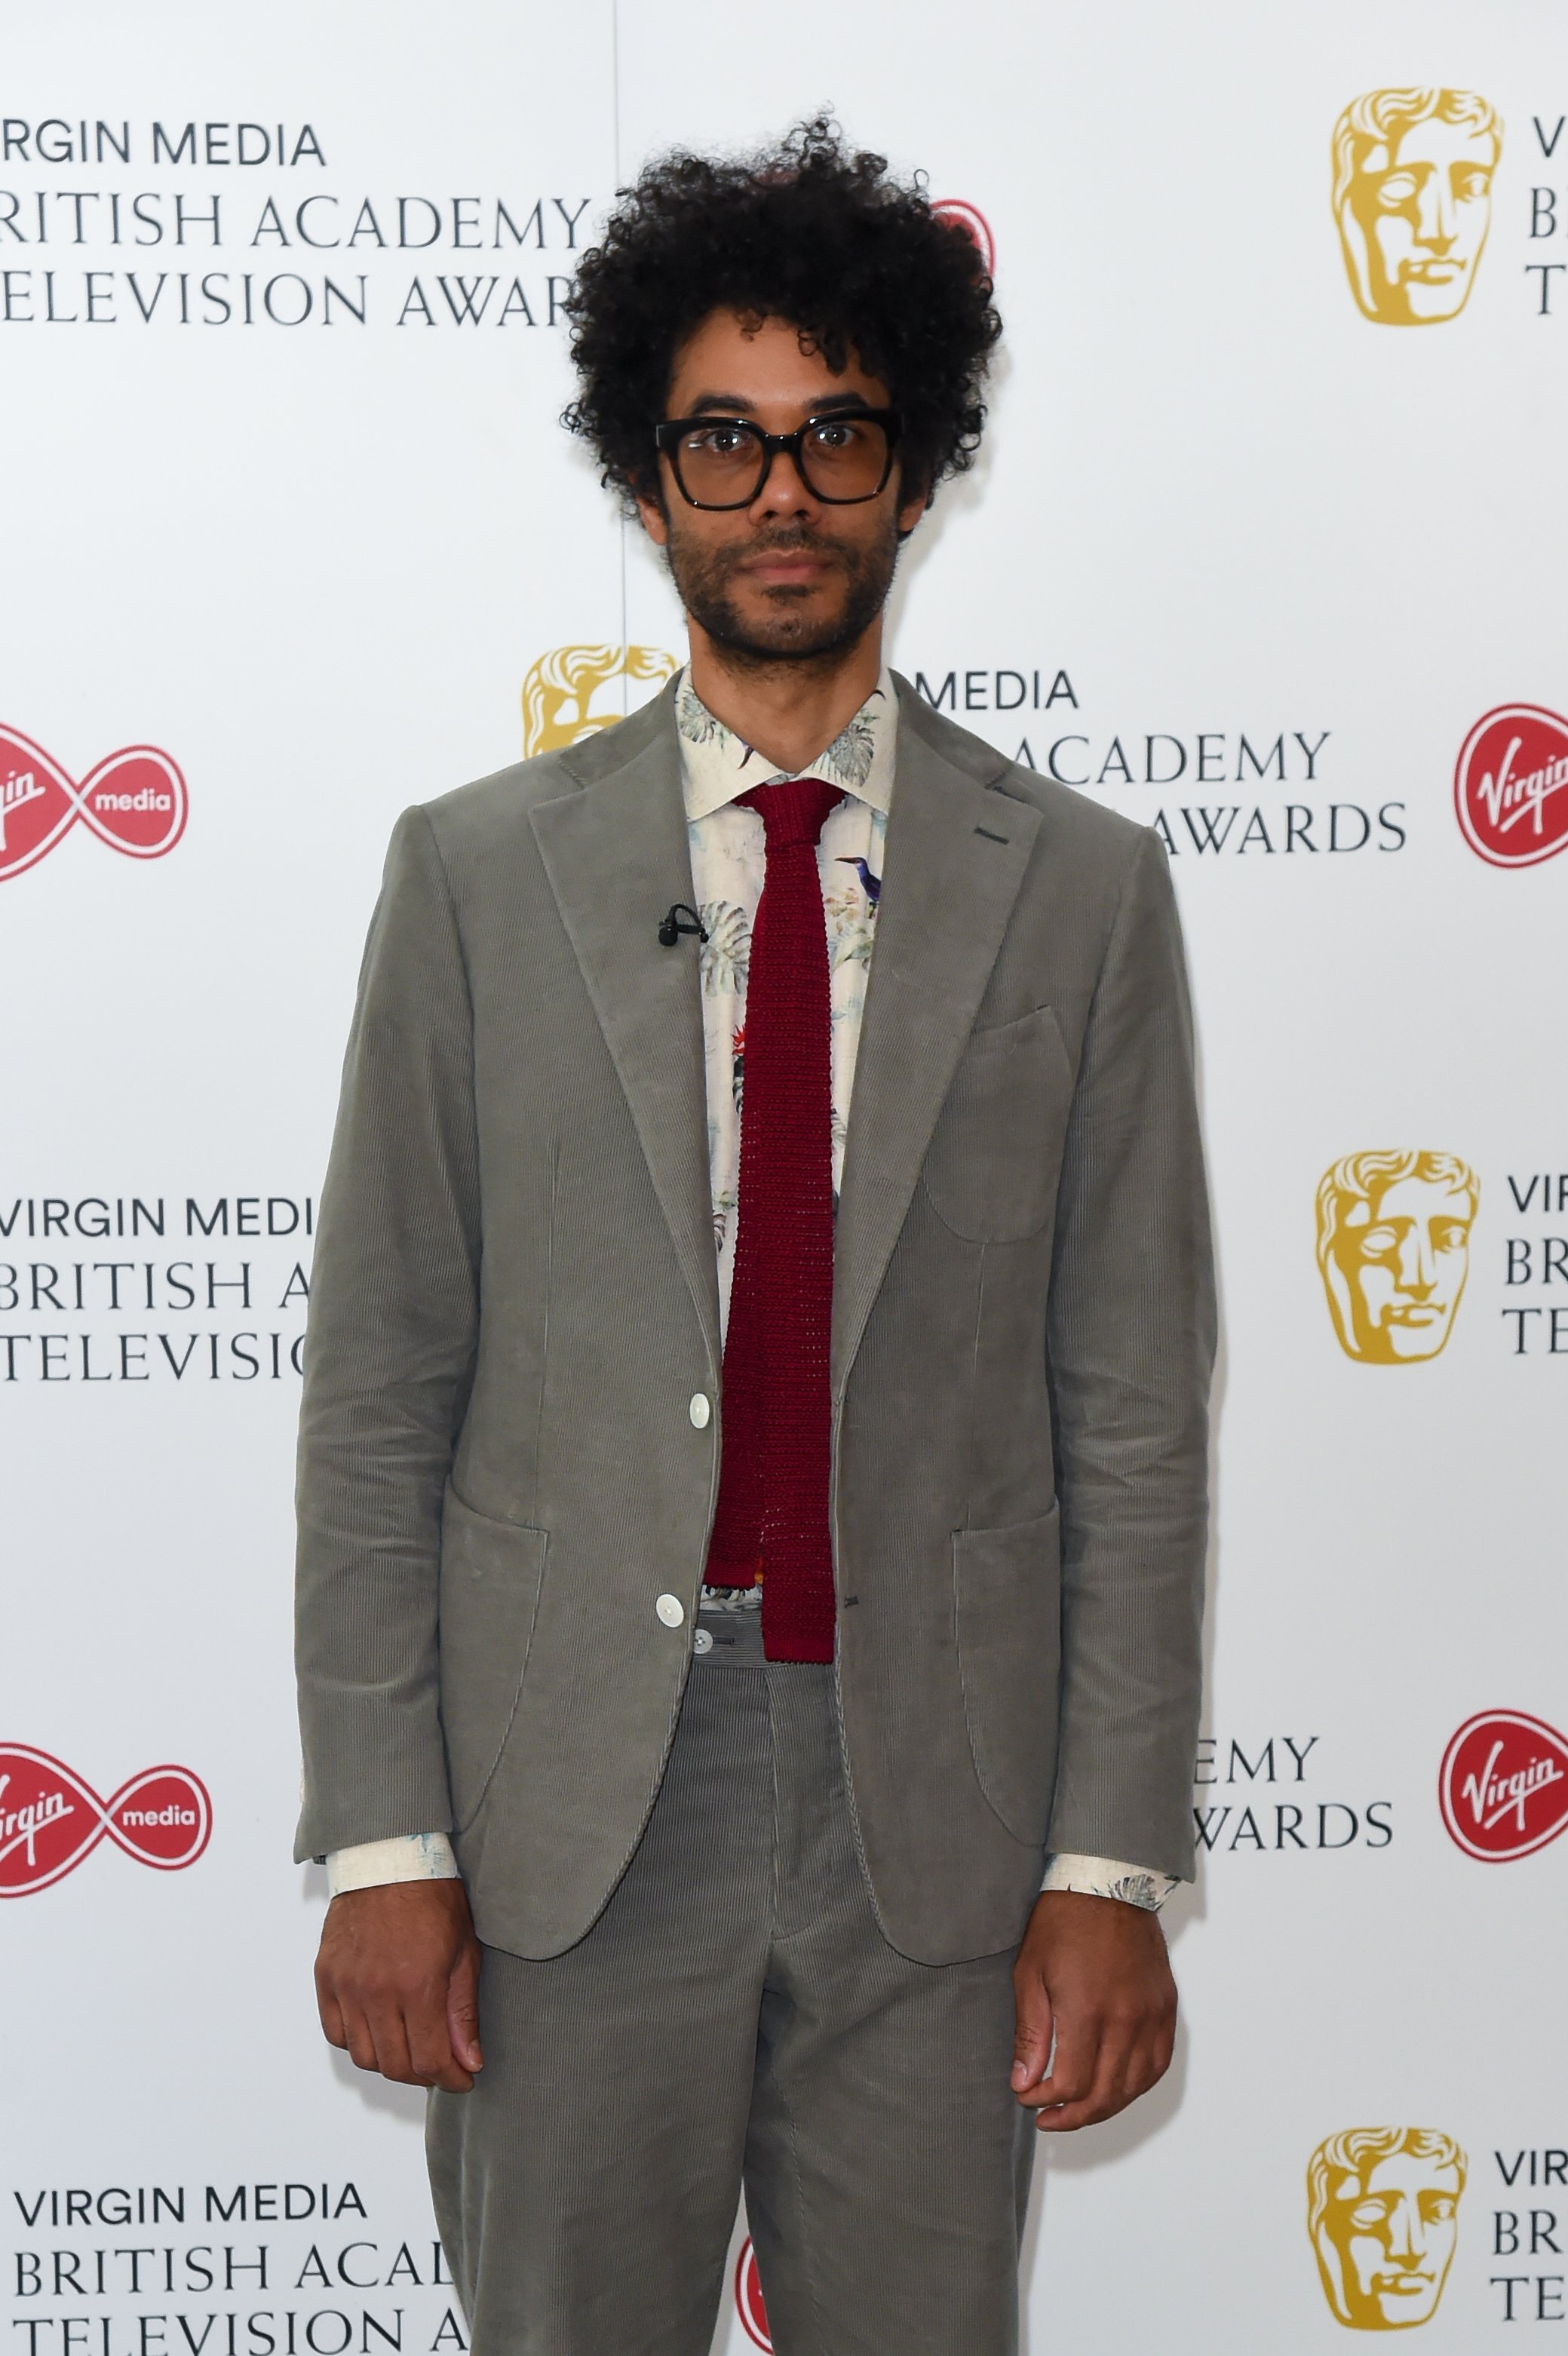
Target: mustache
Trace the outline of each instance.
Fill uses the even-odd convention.
[[[759,533],[744,544],[716,552],[726,573],[759,557],[807,553],[832,561],[843,561],[846,552],[840,543],[801,523]]]

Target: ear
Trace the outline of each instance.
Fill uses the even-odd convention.
[[[661,484],[656,478],[650,483],[635,487],[632,494],[642,528],[657,546],[663,547],[669,541],[669,527]]]
[[[897,511],[897,528],[900,541],[907,539],[934,501],[934,486],[917,479],[906,479],[901,474],[899,488],[899,502]]]

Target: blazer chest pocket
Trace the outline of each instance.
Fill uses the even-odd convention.
[[[1055,1505],[1045,1515],[1004,1529],[960,1531],[952,1537],[955,1623],[966,1722],[976,1778],[993,1812],[1012,1837],[1029,1846],[1043,1844],[1047,1826],[1058,1740],[1060,1647],[1059,1524]]]
[[[1051,1215],[1073,1085],[1073,1072],[1056,1017],[1050,1006],[1040,1006],[1014,1022],[972,1033],[957,1067],[923,1166],[922,1183],[938,1217],[957,1236],[974,1242],[1007,1242],[1036,1232]]]
[[[462,1831],[473,1820],[499,1763],[518,1705],[538,1615],[549,1538],[543,1530],[493,1519],[472,1509],[448,1485],[444,1501],[439,1614],[441,1711],[456,1829]]]

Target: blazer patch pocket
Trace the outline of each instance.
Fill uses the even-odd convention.
[[[495,1772],[515,1716],[537,1619],[548,1544],[545,1531],[478,1515],[448,1486],[444,1502],[440,1594],[441,1711],[456,1829],[464,1830],[473,1820]]]
[[[1039,1006],[1013,1023],[972,1032],[961,1057],[922,1169],[922,1184],[940,1219],[957,1236],[974,1242],[1008,1242],[1035,1234],[1050,1217],[1073,1087],[1073,1070],[1052,1008]]]
[[[1046,1837],[1057,1751],[1060,1651],[1059,1527],[1056,1505],[1045,1515],[1004,1529],[959,1531],[953,1537],[955,1623],[966,1720],[976,1778],[994,1814],[1013,1837],[1029,1846],[1042,1845]]]

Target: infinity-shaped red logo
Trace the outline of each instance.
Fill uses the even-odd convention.
[[[0,1744],[0,1899],[23,1896],[49,1886],[77,1867],[106,1837],[140,1863],[164,1871],[184,1869],[199,1858],[211,1836],[211,1800],[200,1780],[187,1769],[170,1764],[151,1768],[132,1778],[105,1804],[81,1777],[54,1757],[21,1744]]]
[[[184,830],[188,813],[187,787],[180,770],[166,754],[148,746],[129,746],[106,756],[78,787],[42,748],[16,731],[0,723],[0,881],[20,873],[45,857],[79,819],[109,847],[135,859],[157,858],[171,851]]]

